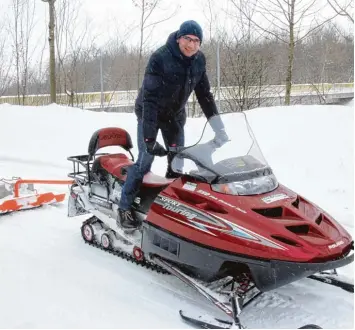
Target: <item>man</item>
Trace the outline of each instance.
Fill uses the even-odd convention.
[[[217,108],[210,90],[210,85],[206,73],[206,62],[204,54],[199,50],[203,39],[203,31],[197,22],[191,20],[183,23],[178,31],[171,33],[165,45],[161,47],[152,54],[147,65],[142,85],[135,103],[135,112],[138,120],[137,139],[139,154],[136,163],[128,169],[127,178],[123,188],[119,208],[119,225],[127,229],[134,229],[140,225],[132,211],[131,206],[140,188],[144,175],[150,171],[154,156],[165,156],[167,152],[165,148],[156,141],[158,132],[160,128],[166,149],[171,146],[184,146],[184,127],[186,119],[185,105],[190,95],[194,90],[198,101],[207,119],[218,114]],[[218,137],[222,140],[228,139],[222,125],[218,127],[212,127]],[[171,171],[171,158],[168,154],[168,168],[166,174],[167,179],[178,177]]]

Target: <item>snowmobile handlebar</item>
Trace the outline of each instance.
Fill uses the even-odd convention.
[[[169,148],[167,150],[166,154],[175,155],[187,149],[194,147],[195,149],[201,147],[199,148],[203,148],[208,147],[210,150],[212,152],[220,147],[225,143],[231,140],[228,140],[230,139],[223,141],[216,140],[216,138],[213,139],[207,142],[190,146],[186,147],[182,146],[169,146]]]
[[[169,146],[167,151],[167,155],[169,154],[174,155],[184,150],[185,148],[186,150],[186,147],[180,146]]]

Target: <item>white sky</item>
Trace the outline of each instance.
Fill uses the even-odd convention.
[[[134,7],[132,0],[79,0],[82,4],[82,11],[79,17],[80,24],[83,24],[87,18],[91,21],[89,26],[90,38],[96,37],[96,44],[100,46],[110,39],[117,37],[121,38],[127,44],[138,45],[139,37],[139,30],[136,28],[139,24],[140,15],[139,9]],[[148,41],[150,47],[154,48],[165,43],[167,38],[170,33],[178,29],[180,24],[185,20],[194,19],[200,23],[204,31],[205,38],[209,39],[209,26],[206,15],[209,15],[207,5],[207,0],[162,0],[161,9],[154,12],[149,22],[150,23],[164,19],[171,14],[176,6],[180,5],[178,12],[173,18],[158,25],[152,32]],[[36,0],[36,17],[37,21],[36,30],[36,37],[32,43],[36,45],[43,43],[40,48],[47,47],[48,41],[43,37],[47,30],[48,24],[48,5],[39,0]],[[225,11],[229,2],[228,0],[211,0],[213,5],[214,25],[215,30],[218,25],[221,29],[226,26],[229,31],[233,28],[238,27],[238,22],[226,16]],[[0,11],[0,23],[3,16],[12,14],[8,7],[12,0],[0,0],[1,7],[8,9]],[[353,27],[346,18],[340,18],[336,20],[345,28],[353,31]],[[320,21],[322,16],[334,15],[329,5],[319,16]],[[317,0],[317,3],[326,3],[326,0]],[[62,0],[57,0],[57,5]],[[76,30],[80,33],[80,27]],[[131,33],[127,36],[128,31]],[[305,2],[308,0],[301,0]]]
[[[139,34],[138,29],[132,30],[134,26],[139,24],[140,14],[139,9],[134,7],[131,0],[81,0],[86,13],[93,21],[90,28],[100,34],[103,40],[108,33],[113,32],[115,26],[119,26],[122,33],[130,29],[133,33],[129,40],[137,43]],[[158,25],[156,29],[154,30],[150,39],[150,44],[159,43],[165,43],[167,36],[173,31],[177,30],[182,22],[186,20],[193,19],[200,23],[204,31],[205,37],[209,37],[209,24],[206,15],[209,15],[207,0],[162,0],[161,10],[155,12],[149,22],[152,22],[163,19],[171,14],[176,6],[180,6],[177,14],[172,18]],[[228,0],[211,0],[213,8],[213,14],[219,21],[214,21],[215,27],[227,26],[227,30],[236,22],[229,18],[224,12],[229,11],[230,5]],[[319,19],[334,14],[329,6],[320,13]],[[350,26],[347,19],[339,17],[336,21],[344,27]],[[320,3],[326,3],[326,0],[316,0]],[[301,0],[304,4],[308,0]],[[340,2],[348,0],[337,0]]]
[[[81,0],[85,4],[86,10],[89,16],[95,18],[92,27],[98,31],[102,31],[102,26],[107,26],[112,28],[116,25],[122,27],[122,33],[128,30],[132,30],[132,27],[139,24],[140,14],[139,9],[134,7],[131,0]],[[161,7],[162,9],[157,10],[152,16],[150,22],[153,22],[161,20],[171,15],[171,14],[178,5],[182,6],[178,10],[177,14],[167,21],[160,23],[153,32],[152,36],[151,43],[165,43],[168,35],[172,32],[178,29],[181,23],[186,20],[193,19],[197,21],[203,26],[205,18],[200,4],[199,3],[203,0],[181,0],[177,1],[163,0]],[[137,28],[134,34],[129,38],[138,42],[139,32]]]

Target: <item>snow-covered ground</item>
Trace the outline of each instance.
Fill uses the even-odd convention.
[[[84,244],[80,234],[80,226],[85,217],[67,218],[66,202],[58,205],[14,213],[0,217],[0,328],[189,328],[179,319],[178,310],[182,308],[191,310],[217,312],[196,293],[171,276],[158,274]],[[247,112],[247,116],[266,158],[272,167],[279,181],[317,204],[335,217],[353,236],[354,216],[353,202],[354,166],[353,115],[353,102],[346,106],[294,106],[257,109]],[[71,155],[87,153],[88,142],[94,130],[107,126],[120,126],[130,131],[135,146],[136,134],[136,118],[133,114],[99,113],[54,105],[43,107],[20,107],[0,104],[0,179],[14,177],[45,179],[66,179],[72,165],[65,159]],[[354,328],[354,308],[353,295],[328,285],[305,279],[264,295],[245,309],[242,315],[242,322],[249,328],[295,328],[307,323],[316,323],[325,328]],[[196,129],[201,129],[204,119],[189,119],[186,127],[187,143],[196,141]],[[166,159],[160,158],[155,161],[152,171],[164,175],[166,167]],[[353,264],[339,270],[340,274],[353,281]],[[38,187],[60,193],[68,191],[66,186]]]

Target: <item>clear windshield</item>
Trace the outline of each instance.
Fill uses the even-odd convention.
[[[172,161],[172,167],[173,171],[191,176],[212,184],[212,188],[217,191],[229,194],[247,195],[260,194],[276,189],[278,183],[270,167],[266,161],[260,149],[243,112],[224,114],[212,117],[204,126],[202,134],[194,145],[186,148],[177,154]],[[225,134],[217,134],[221,127],[225,127]],[[201,129],[196,126],[196,130]]]

